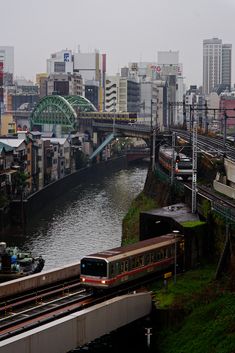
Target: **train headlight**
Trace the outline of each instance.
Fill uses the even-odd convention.
[[[82,282],[85,282],[85,278],[82,278]]]
[[[104,284],[107,282],[104,280],[102,280],[101,283]]]

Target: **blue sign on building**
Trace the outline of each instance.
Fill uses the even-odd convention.
[[[64,62],[69,62],[70,60],[70,55],[67,51],[67,53],[64,53]]]

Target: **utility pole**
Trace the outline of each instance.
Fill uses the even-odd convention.
[[[208,135],[208,112],[207,101],[205,101],[205,134]]]
[[[156,114],[154,119],[153,120],[152,135],[153,135],[152,138],[153,138],[152,143],[152,155],[153,153],[152,162],[152,169],[153,173],[155,169],[155,165],[156,149],[156,137],[157,121],[157,112],[158,108],[156,103]]]
[[[223,143],[224,153],[226,153],[226,147],[227,131],[227,119],[228,117],[226,112],[224,109],[224,124],[223,139]]]
[[[174,166],[175,168],[175,134],[177,133],[173,132],[172,133],[172,156],[171,171],[171,185],[173,185],[174,181],[175,170]]]
[[[197,209],[197,123],[194,119],[193,124],[193,141],[192,160],[192,213],[196,213]]]
[[[190,105],[190,109],[189,124],[189,142],[191,146],[192,140],[192,135],[191,137],[192,129],[192,125],[193,127],[192,120],[193,110],[192,105]]]
[[[0,130],[1,128],[2,121],[1,120],[2,113],[2,109],[3,99],[4,101],[3,96],[3,74],[4,76],[3,69],[3,61],[0,61]]]
[[[185,97],[184,95],[183,102],[183,129],[186,130],[187,130],[187,126],[186,115],[186,108],[185,101]]]

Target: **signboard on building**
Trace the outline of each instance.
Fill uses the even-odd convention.
[[[160,68],[161,66],[161,75],[166,76],[173,75],[178,76],[178,65],[159,65]]]
[[[132,63],[130,68],[132,72],[133,71],[138,71],[138,63]]]
[[[64,62],[70,62],[70,53],[68,52],[64,52]]]

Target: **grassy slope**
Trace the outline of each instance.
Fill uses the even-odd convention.
[[[157,341],[158,352],[165,353],[235,353],[235,294],[226,289],[226,287],[211,280],[215,270],[209,267],[201,270],[190,271],[182,276],[177,278],[176,286],[171,279],[166,292],[164,289],[154,291],[155,296],[158,308],[166,308],[170,306],[171,308],[184,309],[187,314],[181,323],[178,327],[164,329],[159,334]]]
[[[122,235],[123,233],[122,245],[127,245],[125,244],[133,243],[139,241],[139,216],[140,212],[155,208],[156,208],[157,205],[155,201],[147,196],[146,196],[142,191],[132,203],[130,208],[128,212],[123,220],[123,226]]]

